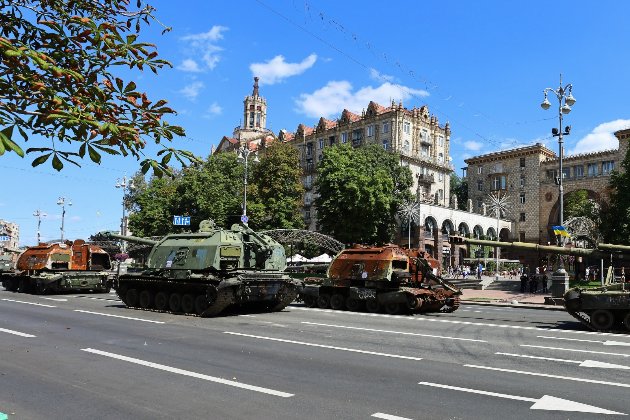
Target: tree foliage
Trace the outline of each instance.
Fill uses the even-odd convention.
[[[319,196],[315,201],[317,208],[317,219],[323,233],[328,234],[345,243],[358,243],[369,244],[391,242],[397,227],[395,218],[397,211],[405,200],[411,199],[410,188],[412,184],[412,175],[409,169],[400,165],[398,156],[378,146],[372,146],[354,149],[345,144],[325,149],[323,159],[318,166],[318,171],[316,185]]]
[[[138,40],[141,30],[155,20],[153,13],[156,9],[138,0],[136,11],[130,5],[130,0],[40,0],[0,0],[0,155],[11,150],[23,158],[27,153],[37,157],[31,162],[34,167],[50,160],[52,167],[60,171],[67,162],[77,165],[87,155],[92,162],[100,163],[102,153],[142,158],[147,140],[157,143],[184,135],[184,130],[163,120],[164,115],[176,113],[162,99],[153,101],[131,81],[126,81],[113,72],[117,68],[126,68],[134,72],[148,68],[154,73],[171,63],[159,58],[155,45]],[[140,162],[144,174],[150,169],[158,176],[170,171],[169,162],[173,157],[184,164],[197,160],[191,153],[163,145],[157,153],[160,159],[145,158]],[[41,143],[24,151],[22,144],[34,139]]]
[[[564,219],[568,219],[574,217],[586,217],[599,224],[599,206],[593,199],[589,199],[589,195],[587,190],[582,189],[568,193],[564,198],[563,204],[564,210]]]
[[[465,178],[461,178],[452,172],[450,182],[450,194],[457,197],[457,208],[460,210],[467,210],[468,194],[468,184]]]
[[[621,168],[623,172],[614,170],[611,176],[610,186],[612,190],[610,204],[607,209],[603,211],[601,219],[602,223],[601,230],[606,242],[626,245],[630,244],[630,149],[621,164]]]

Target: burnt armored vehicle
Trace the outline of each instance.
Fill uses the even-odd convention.
[[[111,234],[116,238],[132,242],[152,245],[144,270],[138,273],[129,273],[118,276],[115,287],[118,295],[127,307],[197,315],[205,317],[218,315],[227,308],[252,307],[268,311],[281,311],[297,297],[301,282],[292,279],[284,273],[286,266],[286,259],[283,246],[268,236],[257,233],[246,226],[235,224],[229,230],[219,228],[210,220],[201,221],[198,233],[169,234],[159,241]]]
[[[0,274],[0,279],[4,288],[9,291],[27,293],[57,293],[69,291],[80,291],[109,292],[111,284],[108,278],[108,271],[111,267],[110,257],[104,250],[95,245],[87,243],[83,240],[75,240],[62,243],[41,243],[25,250],[19,257],[14,269]]]
[[[331,308],[337,310],[347,309],[351,311],[359,311],[364,308],[370,312],[384,311],[390,314],[421,312],[453,312],[459,307],[461,291],[438,276],[439,263],[427,254],[417,250],[406,250],[392,244],[380,247],[356,246],[342,251],[334,258],[329,267],[325,278],[306,278],[301,297],[307,307]]]
[[[594,288],[576,287],[564,292],[564,305],[567,312],[587,327],[595,331],[630,331],[630,284],[623,278],[620,283],[609,282],[603,286]],[[612,255],[623,258],[630,256],[630,246],[600,243],[593,249],[552,246],[518,242],[501,242],[458,237],[452,237],[450,242],[473,244],[500,247],[506,249],[527,250],[538,251],[553,254],[581,256],[609,259]]]

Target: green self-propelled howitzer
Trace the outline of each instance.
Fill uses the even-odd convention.
[[[194,314],[205,317],[218,315],[227,308],[251,307],[267,311],[281,311],[297,297],[301,283],[285,274],[286,258],[283,246],[267,235],[257,233],[247,226],[235,224],[229,230],[218,228],[211,220],[201,221],[199,232],[170,234],[158,241],[142,238],[112,234],[112,237],[131,242],[152,245],[144,271],[137,273],[129,273],[118,276],[115,286],[118,295],[127,307],[176,313]]]
[[[630,283],[626,283],[624,277],[620,283],[609,282],[601,287],[575,287],[564,293],[564,304],[567,312],[587,327],[595,331],[630,331]],[[599,243],[592,249],[572,247],[563,247],[520,242],[506,242],[483,240],[451,235],[450,242],[456,244],[466,244],[499,247],[503,249],[522,250],[553,254],[600,258],[608,258],[612,255],[619,257],[630,257],[630,246],[613,244]]]

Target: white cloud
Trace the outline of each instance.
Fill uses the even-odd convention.
[[[483,144],[479,142],[470,140],[471,141],[465,141],[463,144],[464,148],[467,150],[475,151],[479,151],[483,146]]]
[[[311,54],[299,63],[287,63],[282,55],[278,55],[264,63],[253,63],[250,65],[250,69],[254,75],[260,77],[260,84],[270,85],[281,82],[288,77],[295,76],[303,73],[314,65],[317,59],[317,54]]]
[[[185,59],[177,68],[177,69],[188,72],[199,72],[203,71],[201,69],[195,60],[191,59]]]
[[[209,31],[203,33],[187,35],[179,39],[189,44],[188,55],[195,57],[200,57],[205,65],[205,68],[200,67],[196,60],[190,57],[186,58],[178,68],[179,70],[191,72],[200,72],[208,69],[213,70],[221,59],[220,52],[224,50],[216,44],[223,39],[223,33],[229,28],[215,24]]]
[[[597,151],[614,149],[618,148],[618,141],[613,133],[618,130],[630,127],[630,120],[626,119],[620,119],[604,123],[603,123],[594,128],[591,133],[578,140],[574,148],[568,152],[569,155],[593,152]]]
[[[217,103],[215,102],[214,101],[206,111],[204,117],[209,118],[214,116],[221,115],[223,110],[221,106]]]
[[[188,99],[192,101],[196,100],[197,97],[201,91],[205,86],[203,82],[199,81],[194,81],[180,90],[179,93]]]
[[[354,91],[349,81],[329,81],[327,85],[311,93],[302,94],[296,101],[298,111],[310,117],[328,117],[339,114],[344,108],[356,113],[360,113],[362,109],[366,108],[371,100],[384,106],[389,106],[392,100],[397,102],[405,101],[413,96],[424,97],[429,96],[428,92],[386,82],[377,87],[368,86]]]
[[[373,68],[370,68],[370,77],[374,80],[382,83],[387,82],[394,82],[394,79],[395,80],[393,76],[380,73],[379,71]]]

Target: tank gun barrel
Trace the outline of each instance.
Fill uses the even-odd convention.
[[[147,245],[151,245],[151,246],[155,245],[158,241],[152,240],[152,239],[136,237],[132,236],[128,236],[112,233],[109,234],[110,237],[130,242]]]
[[[505,249],[538,251],[544,253],[579,256],[587,256],[602,257],[607,255],[610,253],[600,249],[591,249],[571,247],[563,247],[522,242],[507,242],[486,240],[462,237],[460,236],[451,236],[449,240],[451,244],[466,244],[487,246],[494,247],[499,247]],[[625,247],[628,248],[627,252],[630,253],[630,247]]]
[[[628,255],[630,255],[630,246],[624,245],[613,244],[603,243],[599,243],[598,245],[597,243],[597,248],[602,251],[606,251],[608,253],[612,252],[621,253]]]

